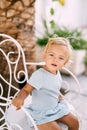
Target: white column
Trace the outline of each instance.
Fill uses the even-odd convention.
[[[35,33],[36,37],[42,37],[44,33],[43,20],[44,19],[46,19],[45,10],[45,0],[36,0],[35,5]]]

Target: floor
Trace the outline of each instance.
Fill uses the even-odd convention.
[[[66,100],[69,100],[71,102],[76,109],[80,117],[81,121],[81,130],[87,130],[87,76],[83,75],[77,76],[77,78],[80,84],[80,89],[73,78],[69,76],[63,75],[63,79],[67,81],[70,85],[69,88],[70,90],[71,91],[64,96],[68,99]]]
[[[76,81],[70,76],[62,75],[62,76],[64,80],[65,81],[69,84],[68,89],[68,90],[65,95],[65,98],[74,106],[77,111],[81,121],[80,126],[81,124],[81,129],[79,130],[87,130],[87,76],[83,75],[77,76],[77,78],[80,84],[80,89],[79,87],[76,83]],[[10,111],[12,116],[12,113],[15,117],[11,116],[10,120],[11,122],[14,118],[14,122],[16,118],[16,120],[20,119],[16,117],[23,116],[22,115],[20,112],[15,114],[14,111]],[[22,120],[22,127],[24,127],[26,122],[25,120]],[[66,90],[67,85],[63,87],[65,87]],[[18,129],[16,128],[16,130],[20,130]],[[32,130],[34,130],[33,128]]]

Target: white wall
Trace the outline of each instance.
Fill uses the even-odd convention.
[[[44,31],[43,22],[42,23],[43,19],[45,19],[46,18],[45,13],[45,5],[46,5],[45,1],[41,0],[36,0],[35,5],[35,33],[37,37],[40,37],[44,35]]]
[[[43,25],[42,20],[43,19],[45,18],[48,24],[49,29],[50,28],[49,21],[53,19],[54,19],[56,23],[60,26],[65,26],[69,28],[77,28],[87,26],[87,12],[86,14],[87,10],[86,12],[87,8],[87,0],[65,0],[65,4],[66,5],[62,6],[57,2],[53,2],[52,4],[52,0],[36,0],[36,16],[35,14],[36,18],[35,22],[36,32],[37,36],[42,36],[44,33],[44,29]],[[51,7],[55,8],[55,15],[53,16],[50,15],[50,11],[49,11]]]
[[[75,27],[80,27],[87,26],[87,0],[82,1],[84,0],[65,0],[66,2],[65,6],[63,7],[65,8],[62,8],[61,16],[61,20],[60,24],[62,25],[62,24],[66,26]]]

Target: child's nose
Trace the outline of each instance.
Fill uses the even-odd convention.
[[[58,62],[58,58],[55,57],[55,62]]]

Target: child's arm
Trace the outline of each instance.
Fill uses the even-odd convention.
[[[12,101],[12,103],[15,107],[16,105],[17,110],[21,108],[21,107],[24,103],[25,98],[31,93],[34,88],[35,87],[33,87],[27,83],[20,91],[17,96],[18,97],[15,97]]]

